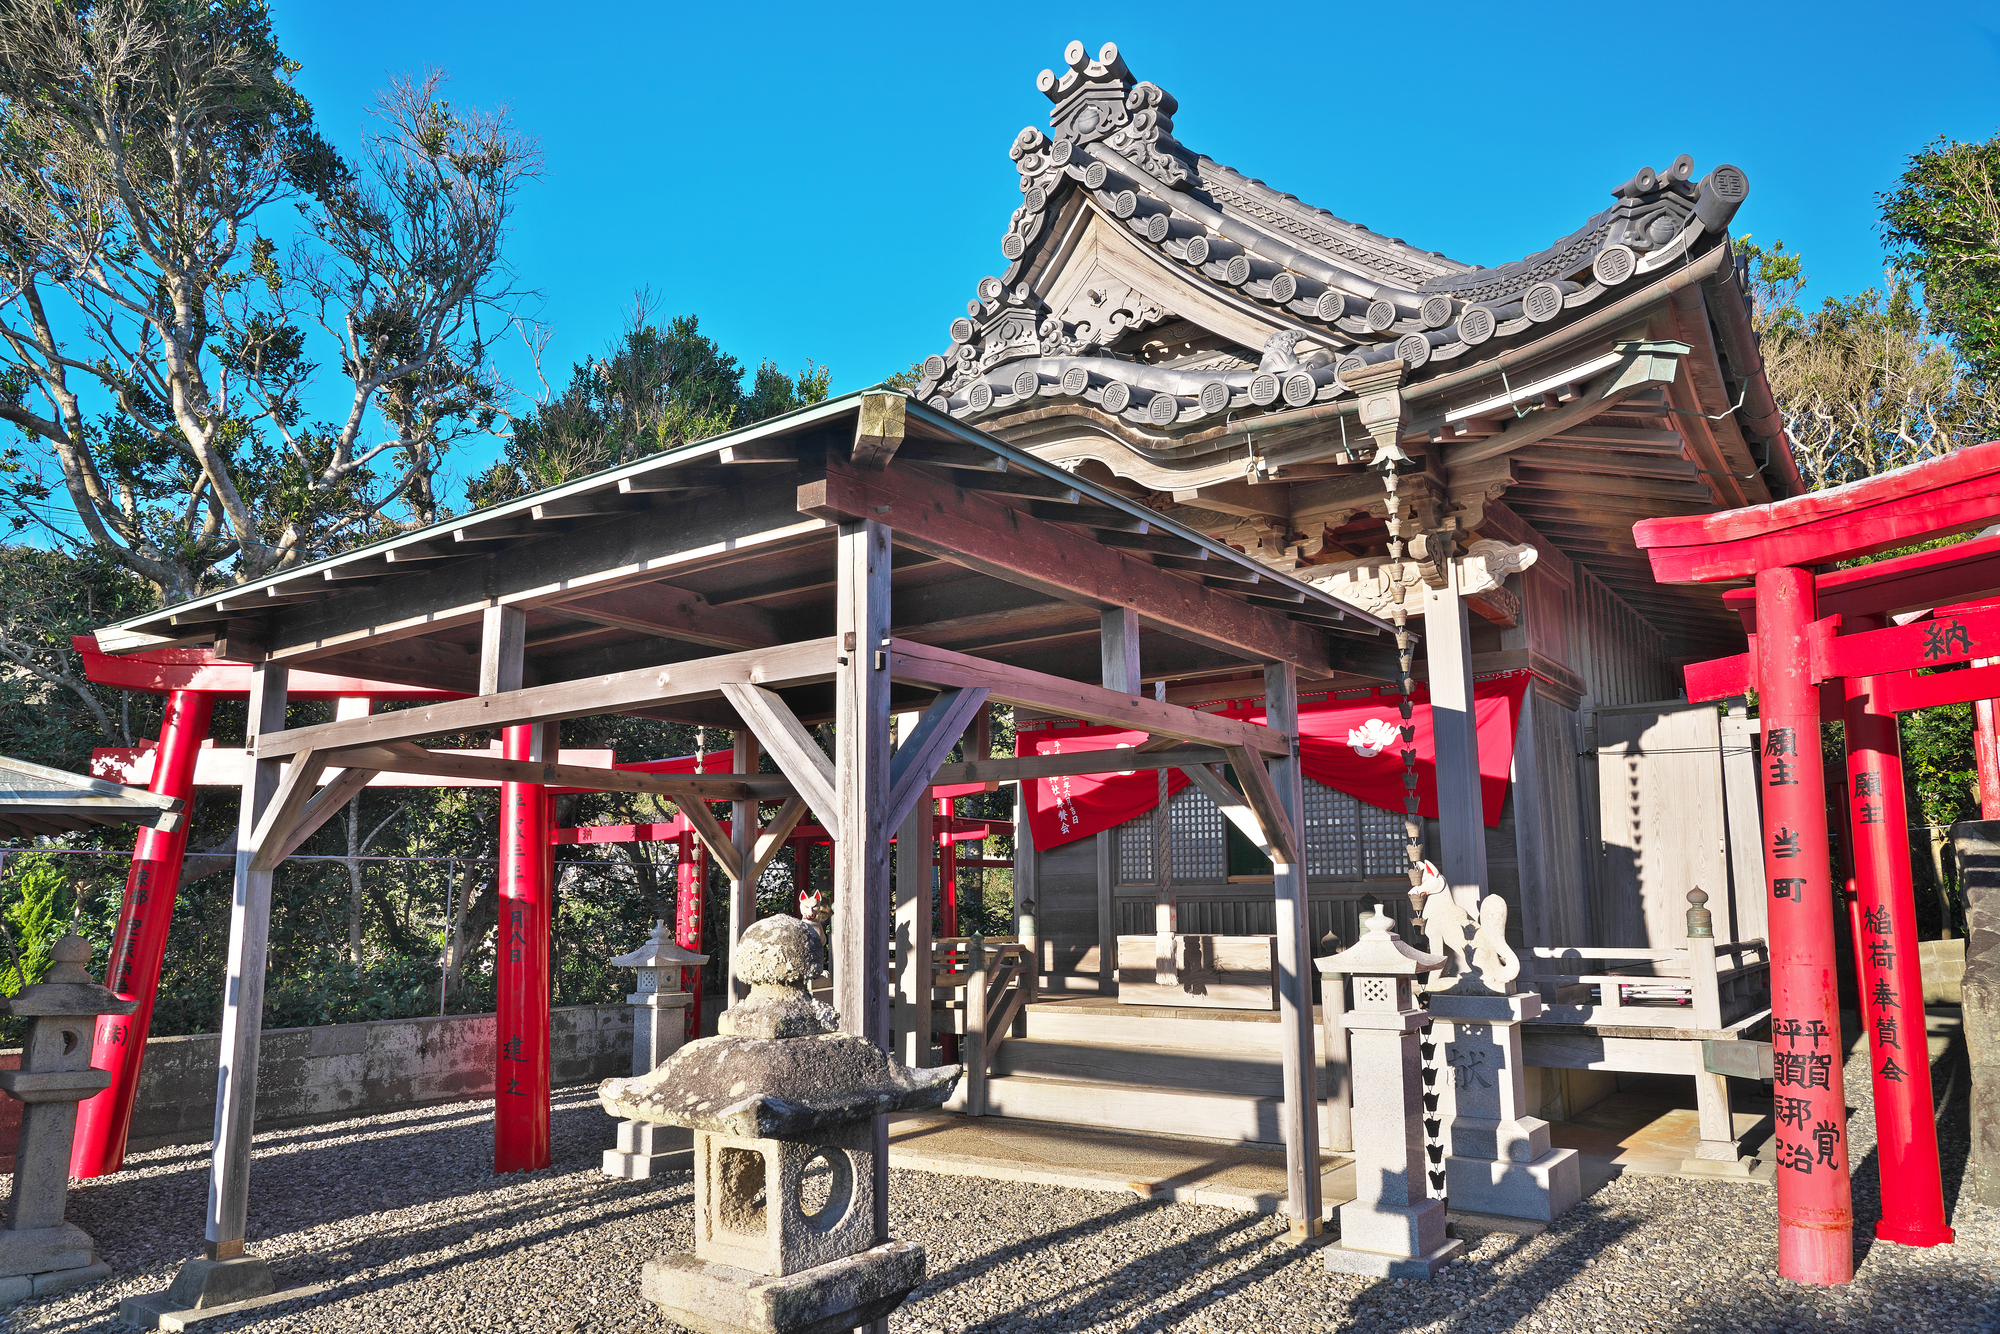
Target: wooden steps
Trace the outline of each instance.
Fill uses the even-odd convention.
[[[1281,1145],[1282,1073],[1275,1016],[1120,1007],[1112,1003],[1055,1002],[1027,1007],[1027,1037],[1008,1039],[998,1051],[987,1087],[988,1115],[1098,1130],[1170,1135],[1273,1146]],[[946,1110],[959,1110],[964,1097],[962,1089]]]

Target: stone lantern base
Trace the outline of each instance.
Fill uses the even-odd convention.
[[[110,1276],[110,1267],[96,1257],[93,1239],[74,1224],[64,1223],[56,1226],[0,1232],[0,1303],[9,1303],[80,1287]]]
[[[641,1295],[659,1306],[677,1322],[703,1334],[842,1334],[890,1315],[924,1279],[925,1259],[921,1244],[896,1240],[805,1270],[774,1277],[681,1253],[644,1264]]]

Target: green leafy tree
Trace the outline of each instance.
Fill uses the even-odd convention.
[[[1884,290],[1870,289],[1850,298],[1827,298],[1815,309],[1801,300],[1807,277],[1801,258],[1778,242],[1766,250],[1744,237],[1737,249],[1751,261],[1755,325],[1761,336],[1765,368],[1803,478],[1813,488],[1838,485],[1949,452],[2000,432],[2000,394],[1977,376],[1933,325],[1909,278],[1891,269]]]
[[[500,462],[466,488],[474,505],[493,504],[824,400],[829,392],[830,369],[809,363],[805,370],[789,375],[768,359],[760,363],[746,392],[743,364],[700,331],[697,315],[675,316],[662,325],[652,320],[650,296],[640,293],[624,332],[599,356],[575,365],[563,390],[550,393],[519,422]]]
[[[345,162],[320,136],[259,0],[16,0],[0,9],[0,414],[27,442],[0,455],[0,493],[12,499],[12,521],[37,526],[46,540],[95,548],[178,601],[226,579],[252,579],[369,536],[404,513],[423,523],[440,516],[433,480],[453,439],[492,424],[505,396],[485,351],[506,325],[509,294],[500,246],[517,187],[537,170],[536,150],[499,116],[447,103],[438,76],[396,82],[381,98],[357,163]],[[305,401],[326,367],[346,402],[334,421],[314,420]]]
[[[1897,188],[1880,196],[1884,233],[1890,245],[1892,264],[1922,285],[1925,306],[1936,329],[1949,336],[1978,377],[1987,381],[2000,380],[2000,134],[1981,142],[1960,142],[1941,137],[1912,156]]]

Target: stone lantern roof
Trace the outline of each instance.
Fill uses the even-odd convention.
[[[1353,946],[1334,955],[1314,960],[1322,973],[1356,976],[1414,976],[1434,971],[1443,965],[1445,956],[1426,954],[1406,944],[1389,928],[1392,920],[1377,903],[1369,929]]]
[[[634,951],[608,960],[610,965],[625,968],[699,967],[708,963],[708,956],[688,950],[673,940],[673,932],[664,919],[658,919],[647,940]]]
[[[797,1139],[893,1112],[936,1109],[950,1096],[962,1072],[960,1065],[916,1070],[895,1064],[873,1042],[835,1029],[839,1017],[804,988],[823,966],[824,947],[814,927],[787,916],[756,922],[738,943],[734,972],[752,987],[750,996],[721,1017],[721,1035],[691,1043],[646,1077],[606,1081],[600,1088],[600,1102],[614,1116],[745,1138]]]

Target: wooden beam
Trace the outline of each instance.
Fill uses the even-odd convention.
[[[900,392],[863,393],[855,425],[851,456],[854,466],[874,471],[884,469],[904,442],[906,398]]]
[[[1294,845],[1292,857],[1274,858],[1274,914],[1283,1098],[1282,1123],[1286,1148],[1288,1210],[1292,1235],[1297,1239],[1319,1235],[1323,1226],[1322,1184],[1318,1136],[1320,1127],[1319,1062],[1315,1045],[1312,985],[1312,940],[1306,870]],[[1267,772],[1259,757],[1246,757],[1250,768],[1263,776],[1266,791],[1285,828],[1303,829],[1302,773],[1296,752],[1272,761]],[[1267,666],[1265,681],[1267,717],[1277,726],[1294,733],[1298,729],[1297,674],[1287,663]]]
[[[900,828],[911,807],[924,799],[938,765],[956,744],[990,694],[987,688],[972,686],[942,691],[893,755],[887,809],[883,819],[884,827]]]
[[[1244,748],[1229,748],[1232,767],[1238,774],[1245,796],[1265,832],[1265,841],[1274,861],[1295,867],[1302,865],[1302,857],[1293,824],[1263,762],[1263,755]]]
[[[700,594],[661,584],[651,584],[625,588],[613,593],[598,593],[550,604],[551,608],[592,622],[682,641],[729,649],[763,648],[785,641],[776,617],[760,609],[742,606],[716,607]]]
[[[841,806],[835,780],[834,762],[781,698],[768,689],[743,683],[729,683],[722,687],[723,695],[789,779],[836,843],[841,839]]]
[[[1146,622],[1174,634],[1250,659],[1290,661],[1319,674],[1336,670],[1325,634],[1240,602],[1052,524],[903,467],[881,475],[859,473],[830,460],[826,479],[799,487],[799,510],[818,516],[890,514],[899,542],[1059,598],[1098,607],[1131,606]]]
[[[1180,747],[1170,750],[1143,753],[1135,749],[1118,749],[1008,758],[993,758],[939,766],[931,779],[937,786],[984,782],[1005,783],[1057,776],[1103,774],[1178,768],[1228,762],[1225,753],[1217,747]]]
[[[1598,375],[1579,399],[1553,410],[1536,410],[1523,419],[1512,421],[1505,432],[1471,443],[1443,446],[1447,470],[1511,453],[1523,447],[1575,428],[1645,389],[1672,382],[1672,360],[1643,354]],[[1665,361],[1664,373],[1654,367]],[[1636,365],[1642,360],[1648,364],[1642,368]]]
[[[1276,848],[1254,810],[1243,795],[1205,764],[1181,766],[1184,773],[1210,800],[1227,819],[1268,857],[1275,861],[1279,860]]]
[[[1246,748],[1261,754],[1289,754],[1290,737],[1264,727],[1075,681],[1002,665],[968,655],[894,638],[889,649],[889,671],[897,681],[939,687],[984,686],[996,702],[1026,706],[1054,716],[1111,724],[1165,738],[1202,745]]]
[[[753,774],[686,776],[502,758],[495,755],[476,755],[431,751],[408,741],[359,745],[328,752],[331,762],[383,772],[418,774],[609,791],[657,794],[679,800],[742,800],[789,797],[797,791],[786,777]]]
[[[430,702],[414,708],[279,732],[260,738],[258,758],[282,757],[308,748],[334,749],[462,732],[483,731],[511,725],[660,707],[680,702],[720,697],[724,683],[750,683],[776,687],[828,680],[835,670],[836,643],[831,637],[526,688],[463,700]]]
[[[1290,518],[1291,507],[1287,488],[1281,485],[1253,483],[1242,477],[1191,489],[1172,491],[1174,503],[1194,506],[1221,513],[1249,517],[1265,517],[1285,520]]]

